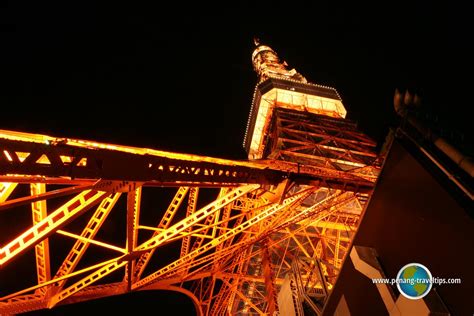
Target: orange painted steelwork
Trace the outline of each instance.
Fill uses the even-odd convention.
[[[0,130],[0,223],[11,226],[8,231],[16,230],[13,235],[3,236],[0,245],[0,274],[7,282],[0,284],[0,314],[14,314],[135,291],[157,289],[177,290],[190,296],[199,315],[262,314],[278,311],[278,302],[284,294],[282,288],[288,279],[299,285],[297,298],[314,297],[313,308],[320,308],[334,283],[379,172],[380,158],[374,151],[375,143],[357,130],[354,125],[344,119],[345,110],[335,91],[328,89],[336,98],[291,90],[292,85],[311,85],[310,91],[326,88],[310,84],[296,71],[287,69],[270,47],[259,45],[253,56],[254,67],[261,76],[259,86],[277,78],[290,87],[286,92],[279,86],[270,89],[263,97],[274,103],[260,109],[253,132],[248,161],[238,161],[42,135]],[[31,266],[37,272],[18,284],[6,276],[17,271],[32,253],[35,259]],[[31,205],[33,221],[21,223],[2,222],[1,217],[22,212]],[[161,187],[167,187],[170,204],[158,207],[149,204]],[[25,186],[31,187],[25,195],[21,189]]]

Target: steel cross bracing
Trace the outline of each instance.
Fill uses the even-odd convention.
[[[2,150],[0,157],[0,181],[9,182],[37,182],[55,184],[93,184],[99,179],[142,182],[147,185],[170,186],[202,186],[213,187],[230,186],[247,183],[270,184],[277,184],[290,175],[297,175],[299,181],[312,182],[334,188],[344,188],[348,190],[371,191],[373,181],[364,178],[364,172],[344,172],[329,168],[317,168],[309,164],[300,164],[289,161],[282,161],[273,159],[260,161],[238,161],[160,151],[151,149],[130,147],[63,138],[55,138],[43,135],[31,134],[0,130],[0,146]]]
[[[0,315],[14,314],[135,291],[164,289],[182,292],[192,299],[199,315],[243,314],[254,315],[278,312],[278,294],[287,277],[294,278],[319,309],[333,285],[360,218],[363,206],[374,185],[378,168],[363,157],[373,157],[360,143],[345,142],[347,150],[343,153],[335,149],[331,160],[317,165],[271,158],[255,161],[236,161],[70,139],[0,130],[0,305]],[[285,152],[280,150],[280,155],[309,154],[305,151],[307,139],[298,140],[298,126],[289,126],[282,122],[284,136],[292,141],[284,140]],[[353,161],[356,166],[351,169],[336,168],[338,161]],[[321,140],[312,149],[326,150],[335,144]],[[294,276],[296,261],[298,265],[299,276]]]

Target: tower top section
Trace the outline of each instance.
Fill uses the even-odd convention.
[[[339,119],[344,119],[346,115],[346,110],[336,89],[331,87],[311,83],[294,69],[290,69],[285,61],[281,61],[275,51],[267,45],[261,45],[257,39],[255,43],[256,47],[252,54],[253,68],[260,77],[255,89],[244,141],[244,147],[248,154],[249,159],[260,159],[267,156],[273,132],[278,120],[274,114],[281,110],[289,110],[304,116],[308,114]]]
[[[252,55],[252,61],[253,67],[259,76],[260,82],[261,82],[269,78],[284,79],[290,79],[307,84],[307,80],[299,73],[294,69],[288,70],[288,65],[285,61],[281,61],[275,51],[270,47],[265,45],[261,45],[257,38],[255,42],[256,47]]]

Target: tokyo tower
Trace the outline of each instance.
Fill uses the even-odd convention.
[[[356,123],[346,119],[346,110],[336,89],[312,83],[281,59],[271,47],[257,43],[252,55],[253,68],[258,75],[244,141],[249,160],[239,161],[103,143],[0,129],[0,281],[0,315],[9,315],[144,290],[168,290],[183,293],[192,300],[198,315],[319,315],[335,283],[379,174],[383,157],[376,152],[376,143],[357,129]]]

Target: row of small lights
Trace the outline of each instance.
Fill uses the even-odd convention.
[[[245,149],[245,141],[246,141],[249,130],[250,125],[251,117],[253,111],[254,105],[255,97],[257,90],[257,89],[260,84],[257,84],[254,89],[254,91],[251,106],[249,116],[247,123],[247,124],[244,137],[243,146]]]

